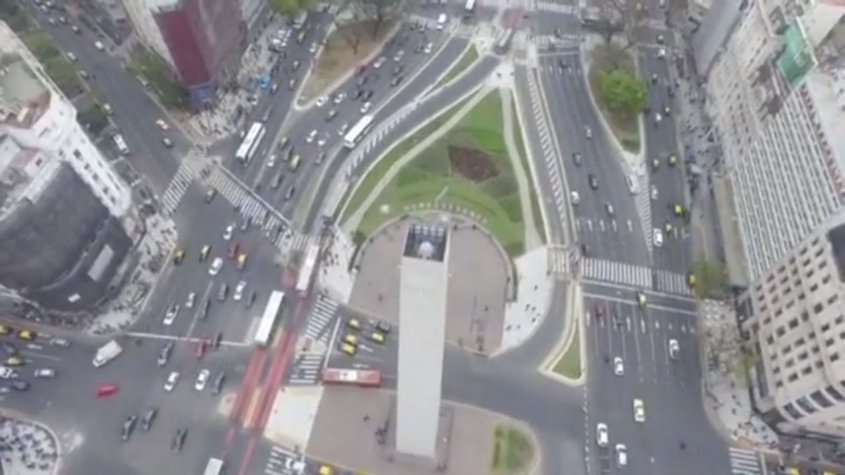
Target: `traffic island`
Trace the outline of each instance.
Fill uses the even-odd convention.
[[[644,82],[638,78],[634,59],[628,51],[616,44],[601,42],[592,46],[589,53],[588,76],[591,92],[600,110],[616,139],[625,151],[634,154],[639,154],[641,150],[640,127],[640,113],[647,103],[648,89]]]
[[[397,25],[395,21],[386,21],[378,22],[370,20],[345,24],[333,29],[325,41],[318,55],[315,63],[299,92],[298,103],[305,104],[332,89],[349,75],[358,65],[365,64],[373,55],[379,51],[384,41],[394,33]]]
[[[490,471],[494,475],[517,475],[530,473],[532,468],[535,464],[535,448],[529,435],[522,431],[512,426],[501,424],[496,427],[494,434],[493,452]]]
[[[435,90],[447,84],[464,72],[474,63],[479,59],[479,54],[476,46],[472,43],[470,43],[463,55],[459,58],[441,78],[431,90]]]
[[[568,380],[579,380],[582,376],[580,329],[580,323],[574,319],[575,326],[567,346],[555,363],[552,369],[554,373]]]

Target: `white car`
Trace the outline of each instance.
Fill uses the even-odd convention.
[[[365,114],[369,112],[372,106],[372,103],[368,101],[364,103],[361,108],[360,111],[362,114]]]
[[[664,47],[660,47],[658,50],[658,52],[657,57],[662,59],[666,57],[666,48]]]
[[[273,168],[275,165],[277,157],[277,154],[273,153],[275,154],[271,154],[267,161],[266,166],[269,168]]]
[[[571,191],[571,201],[573,205],[578,205],[580,202],[580,196],[578,192],[576,191]]]
[[[94,45],[97,50],[102,51],[105,49],[103,43],[102,43],[99,41],[95,41]]]
[[[654,246],[658,247],[662,246],[664,241],[663,239],[663,235],[662,231],[658,228],[654,228],[653,232],[654,236],[653,243],[654,241]]]
[[[394,56],[393,58],[394,62],[400,62],[404,58],[404,54],[405,54],[404,50],[399,50]]]
[[[54,378],[56,374],[56,370],[49,368],[44,368],[38,369],[33,373],[35,378],[43,379],[47,379]]]
[[[172,304],[166,313],[163,321],[164,325],[168,326],[172,325],[176,318],[180,310],[180,306],[177,304]]]
[[[676,360],[678,359],[679,351],[679,344],[677,340],[675,339],[670,339],[669,342],[669,355],[671,359]]]
[[[241,280],[243,281],[239,281],[235,289],[234,296],[233,294],[233,299],[236,301],[240,301],[243,297],[244,291],[247,285],[246,281]]]
[[[378,69],[383,65],[387,58],[383,56],[381,57],[380,57],[373,63],[373,67],[376,69]]]
[[[185,304],[186,309],[190,309],[194,307],[196,300],[196,292],[190,292],[187,297]]]
[[[623,467],[627,465],[628,460],[627,453],[627,449],[624,444],[618,443],[615,447],[616,457],[616,461],[617,467]]]
[[[165,391],[170,392],[175,388],[178,383],[181,374],[177,371],[172,371],[168,376],[164,386]]]
[[[650,188],[650,194],[651,200],[656,201],[658,198],[658,188],[654,185],[653,184]]]
[[[198,375],[194,386],[196,391],[203,391],[207,383],[210,376],[210,371],[207,369],[202,369]]]
[[[618,356],[614,358],[613,362],[613,366],[614,374],[617,376],[623,376],[624,374],[624,363],[622,358]]]
[[[345,135],[349,127],[349,124],[347,123],[343,123],[345,124],[342,124],[338,131],[338,135],[341,136]]]
[[[234,225],[228,225],[225,229],[224,231],[223,238],[225,241],[229,241],[232,238],[234,230]]]
[[[309,53],[313,54],[316,53],[319,48],[319,44],[315,42],[314,44],[313,42],[309,48]]]
[[[69,61],[70,60],[72,62],[76,62],[77,60],[77,58],[75,54],[71,52],[69,52],[66,54]]]
[[[312,130],[306,138],[306,143],[310,144],[313,143],[318,133],[319,132],[315,129],[316,130]]]
[[[338,93],[334,96],[333,103],[336,104],[340,104],[346,97],[346,93],[340,92],[342,93]]]
[[[584,127],[586,138],[591,139],[593,135],[592,136],[592,131],[590,127]]]
[[[210,275],[215,276],[218,274],[221,269],[223,265],[223,259],[219,257],[218,257],[216,258],[215,258],[210,267],[209,272]]]
[[[655,113],[654,118],[654,123],[656,124],[660,124],[658,123],[662,122],[662,115],[659,113]]]
[[[315,102],[316,107],[320,108],[324,106],[328,101],[328,97],[326,96],[322,96],[317,99],[316,104]]]
[[[608,426],[604,423],[598,423],[596,430],[596,442],[599,447],[607,447],[609,443],[609,439]]]
[[[169,130],[169,125],[162,119],[156,119],[155,123],[161,130],[165,131]]]
[[[318,139],[317,142],[318,147],[323,147],[326,143],[326,138],[324,137],[322,137]]]
[[[642,400],[638,398],[633,400],[634,420],[639,423],[644,423],[646,418],[644,404]]]
[[[432,52],[434,44],[431,42],[430,42],[426,44],[424,48],[424,52],[425,54],[429,54]]]

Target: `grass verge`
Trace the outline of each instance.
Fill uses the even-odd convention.
[[[577,379],[581,377],[582,373],[581,363],[580,338],[580,324],[576,321],[574,331],[568,346],[563,354],[553,367],[552,371],[561,376],[570,379]]]
[[[479,58],[479,54],[475,45],[471,44],[461,57],[436,84],[433,89],[434,90],[446,84],[466,70]]]
[[[491,465],[491,472],[495,475],[513,475],[526,473],[533,461],[535,450],[528,435],[516,428],[502,424],[496,427],[494,434],[494,444]]]
[[[46,73],[68,98],[72,99],[85,92],[75,67],[54,45],[50,37],[45,33],[37,31],[30,32],[21,34],[21,39],[43,66]]]
[[[531,202],[531,210],[534,221],[538,227],[537,230],[543,243],[546,243],[545,225],[541,206],[537,192],[538,188],[535,186],[530,186],[534,183],[524,141],[523,131],[515,103],[512,103],[514,122],[514,129],[513,133],[515,138],[518,153],[520,154],[520,161],[528,182],[531,189],[529,190]]]
[[[315,65],[299,93],[299,103],[306,103],[321,94],[329,87],[372,54],[393,30],[395,23],[384,21],[380,24],[374,21],[368,20],[340,26],[329,35],[316,61]]]
[[[524,253],[524,226],[519,192],[512,163],[504,144],[501,98],[497,90],[485,97],[453,128],[406,164],[399,172],[381,191],[377,199],[365,213],[358,230],[368,237],[385,222],[416,209],[445,209],[472,216],[481,221],[512,257]]]
[[[446,122],[470,100],[472,95],[447,110],[422,127],[415,133],[409,136],[389,150],[366,175],[358,186],[350,188],[341,203],[347,203],[345,213],[340,222],[346,221],[364,202],[382,178],[395,163],[418,143],[441,128]]]
[[[598,79],[601,72],[611,69],[622,69],[634,75],[637,73],[633,59],[627,51],[615,45],[600,44],[596,46],[592,53],[592,60],[589,72],[590,87],[598,105],[616,137],[624,149],[632,153],[639,153],[641,148],[639,129],[639,114],[616,114],[609,111],[598,92]]]
[[[148,81],[149,87],[156,95],[164,107],[170,110],[185,110],[188,104],[189,92],[172,75],[169,68],[163,59],[156,54],[149,51],[141,50],[133,54],[131,62],[127,69],[129,73],[139,78]]]

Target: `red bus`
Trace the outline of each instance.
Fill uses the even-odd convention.
[[[347,385],[355,385],[361,387],[380,387],[381,383],[381,372],[378,370],[359,370],[345,369],[327,368],[323,371],[322,378],[324,384]]]

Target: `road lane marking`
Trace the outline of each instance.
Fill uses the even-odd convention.
[[[208,283],[205,290],[202,295],[202,299],[195,299],[195,310],[193,313],[193,317],[185,336],[190,337],[195,327],[203,309],[204,304],[205,300],[209,298],[212,288],[215,283],[215,279],[211,279]],[[208,318],[208,315],[205,316]]]
[[[162,340],[180,342],[189,342],[194,343],[207,339],[202,337],[183,337],[171,335],[140,332],[126,332],[125,335],[135,338],[140,338],[156,340]],[[221,346],[227,346],[241,348],[252,346],[251,343],[236,341],[225,341],[221,341]]]
[[[20,352],[22,355],[34,358],[46,359],[54,361],[59,362],[63,360],[63,358],[58,357],[39,353],[31,351],[24,351],[26,350]]]
[[[664,305],[649,304],[649,309],[654,309],[670,313],[681,314],[698,317],[698,312],[670,307],[662,306]],[[586,294],[585,292],[584,297],[596,300],[600,299],[607,301],[616,302],[631,306],[635,306],[636,304],[626,299],[606,295],[594,294]]]
[[[260,386],[256,386],[250,397],[249,403],[247,405],[247,409],[244,413],[242,420],[243,427],[247,429],[253,428],[258,414],[257,410],[264,390],[264,388]]]

